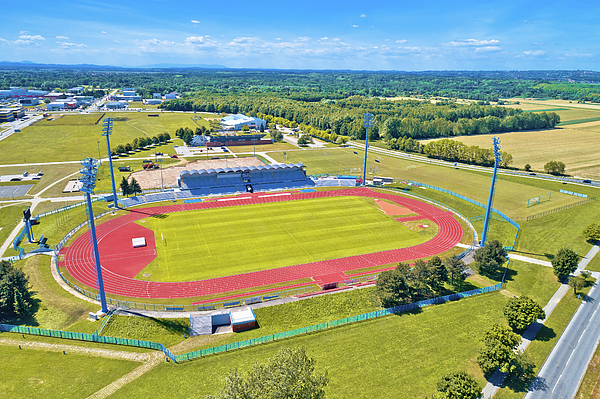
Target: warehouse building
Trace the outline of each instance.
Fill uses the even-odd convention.
[[[267,127],[266,121],[258,118],[251,117],[241,114],[237,114],[235,115],[230,115],[221,119],[221,124],[224,129],[229,130],[240,130],[243,126],[247,126],[253,129],[259,129],[262,125],[263,129]]]

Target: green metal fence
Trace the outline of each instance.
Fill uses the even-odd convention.
[[[492,286],[480,288],[468,291],[435,298],[418,302],[380,310],[309,326],[303,327],[288,331],[251,339],[236,342],[191,352],[174,356],[177,362],[192,360],[202,357],[266,343],[333,328],[356,322],[378,318],[411,310],[435,304],[439,304],[475,295],[491,292],[498,290],[502,287],[502,282]]]
[[[112,344],[137,347],[163,351],[164,354],[173,361],[176,362],[176,357],[162,344],[149,341],[105,336],[76,332],[57,330],[46,329],[26,326],[18,326],[6,324],[0,324],[0,332],[5,332],[26,334],[67,339],[99,343]]]

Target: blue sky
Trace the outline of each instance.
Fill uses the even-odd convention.
[[[3,5],[0,29],[0,61],[25,61],[70,64],[88,63],[101,65],[134,66],[153,64],[215,64],[238,68],[396,70],[442,70],[583,69],[600,70],[600,3],[592,1],[454,1],[313,1],[198,1],[128,0],[124,2],[79,0],[70,3],[46,1],[9,2]]]

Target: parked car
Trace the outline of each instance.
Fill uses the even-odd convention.
[[[170,157],[173,158],[177,159],[179,157],[175,154]]]
[[[581,182],[589,184],[591,183],[591,180],[587,179],[585,179]]]

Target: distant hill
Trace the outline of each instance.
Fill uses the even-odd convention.
[[[132,67],[123,67],[106,65],[84,64],[50,64],[36,63],[29,61],[14,62],[10,61],[0,61],[0,67],[40,68],[84,69],[101,69],[105,70],[110,69],[121,69],[119,70],[128,69],[226,69],[227,67],[220,65],[198,64],[169,64],[165,63]]]

